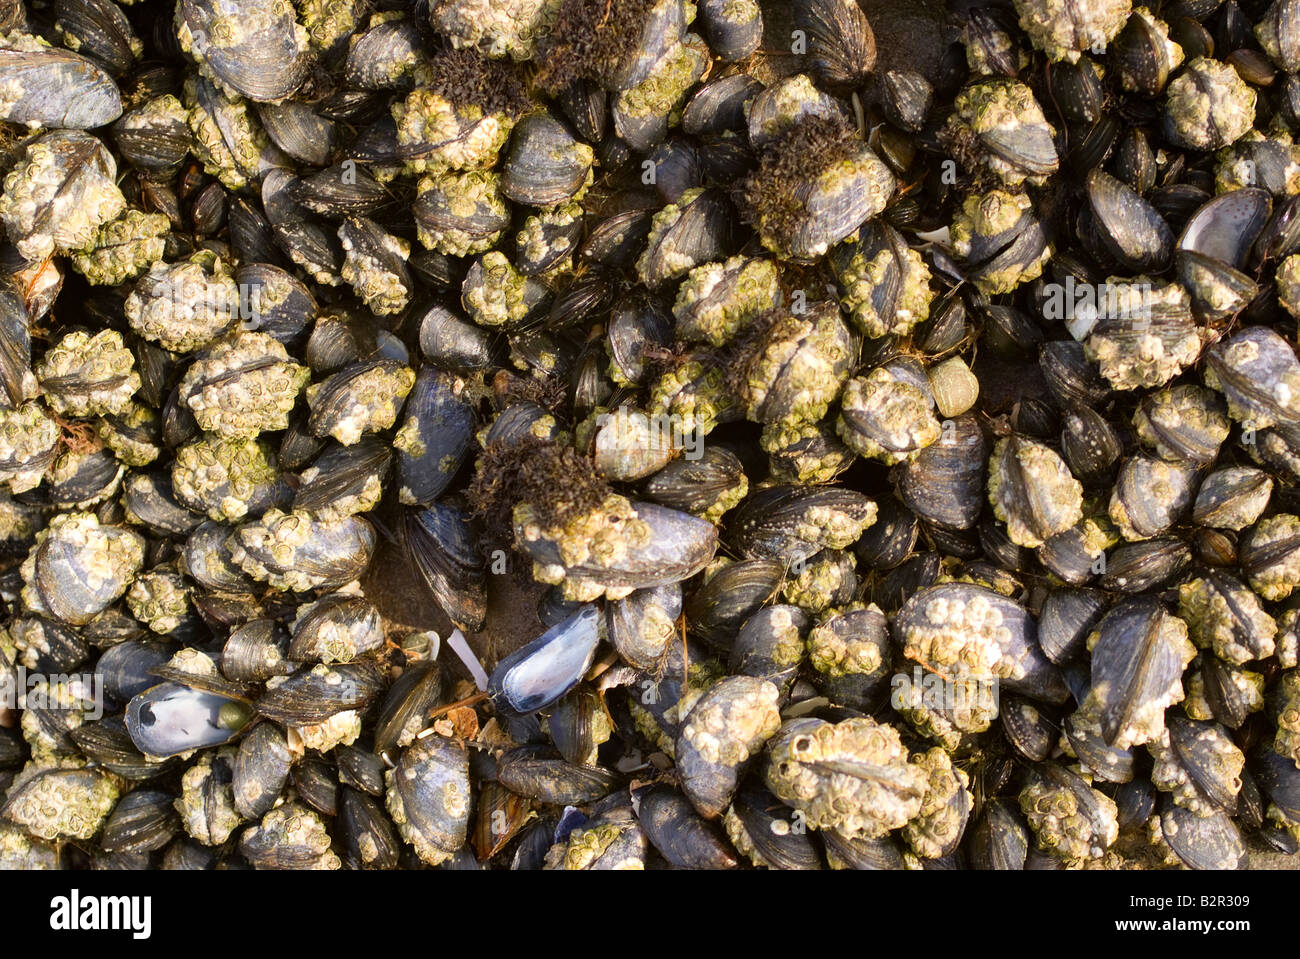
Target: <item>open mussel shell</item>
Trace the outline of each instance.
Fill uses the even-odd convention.
[[[1272,212],[1272,199],[1266,190],[1255,188],[1243,188],[1219,195],[1201,206],[1187,222],[1178,240],[1178,249],[1197,253],[1236,269],[1243,269],[1253,246],[1268,222]]]
[[[246,703],[175,682],[164,682],[132,698],[126,709],[126,726],[132,740],[140,751],[149,756],[164,758],[197,749],[221,745],[237,736],[252,716],[252,708]]]
[[[598,609],[593,605],[585,605],[570,617],[502,660],[492,672],[489,679],[489,692],[502,707],[518,714],[531,713],[555,703],[580,681],[592,664],[600,639]]]

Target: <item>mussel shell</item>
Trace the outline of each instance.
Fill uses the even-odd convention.
[[[298,667],[286,657],[290,634],[281,624],[269,619],[256,619],[241,626],[231,632],[223,648],[220,664],[222,673],[227,679],[236,682],[261,682],[276,676],[288,676]]]
[[[256,707],[259,713],[278,722],[294,725],[318,724],[345,710],[362,710],[382,692],[383,680],[371,664],[354,663],[328,666],[305,667],[266,690],[257,700]]]
[[[918,517],[940,527],[957,530],[968,529],[974,526],[984,505],[984,490],[988,445],[977,418],[970,413],[951,419],[952,429],[946,429],[938,441],[924,448],[912,460],[898,467],[898,489],[903,503]]]
[[[0,73],[18,94],[8,93],[0,109],[0,119],[10,123],[68,129],[89,129],[110,124],[122,114],[122,104],[119,92],[111,77],[93,61],[77,53],[55,47],[43,47],[31,52],[0,48]]]
[[[968,835],[968,854],[972,868],[988,870],[1024,870],[1032,840],[1031,835],[1013,802],[999,797],[988,802]]]
[[[427,504],[438,498],[452,481],[468,454],[477,425],[472,404],[464,392],[464,383],[454,376],[426,366],[420,372],[407,400],[396,458],[400,501],[409,504]]]
[[[233,766],[232,788],[236,810],[246,819],[259,818],[273,807],[284,785],[289,778],[290,756],[285,733],[274,724],[264,722],[257,725],[241,742]]]
[[[1165,536],[1138,542],[1122,544],[1105,556],[1104,572],[1097,584],[1103,589],[1131,594],[1141,593],[1170,581],[1182,571],[1191,559],[1191,551],[1181,539]]]
[[[809,870],[822,868],[822,861],[810,836],[790,821],[795,818],[795,812],[773,797],[767,790],[757,786],[746,786],[741,789],[733,801],[730,812],[736,816],[753,846],[751,857],[758,857],[768,868],[788,870]]]
[[[295,662],[313,662],[350,661],[383,646],[385,636],[381,617],[377,608],[363,597],[345,593],[334,593],[325,596],[311,604],[300,607],[298,617],[293,626],[287,657]],[[334,644],[339,642],[340,634],[347,637],[343,648],[336,648]]]
[[[226,87],[254,101],[278,101],[289,97],[305,80],[311,66],[305,34],[299,39],[294,9],[268,0],[251,0],[237,4],[229,0],[178,0],[175,16],[178,32],[189,37],[204,67]],[[229,36],[232,28],[238,32],[238,37]]]
[[[651,844],[674,867],[692,869],[727,869],[736,867],[737,861],[728,846],[714,833],[713,828],[696,813],[689,801],[676,790],[666,786],[655,786],[641,795],[637,813],[639,821]]]
[[[477,531],[469,516],[456,505],[435,503],[424,509],[405,511],[402,529],[404,546],[410,564],[452,621],[472,631],[481,629],[487,614],[486,570]]]
[[[389,811],[402,829],[403,837],[415,843],[422,857],[432,853],[435,861],[449,856],[465,844],[471,811],[468,751],[462,743],[436,735],[430,735],[418,740],[402,752],[390,776],[386,801]]]
[[[634,591],[624,599],[607,603],[604,610],[606,635],[610,643],[626,663],[639,669],[654,670],[659,667],[665,652],[665,648],[677,635],[676,625],[682,610],[682,592],[680,584],[675,583],[648,589]]]
[[[1246,858],[1246,846],[1237,826],[1227,814],[1217,809],[1202,817],[1171,802],[1166,804],[1160,818],[1162,835],[1170,847],[1190,869],[1219,870],[1244,868]]]
[[[200,748],[222,745],[238,735],[251,712],[241,704],[224,696],[172,682],[163,682],[132,698],[126,708],[126,726],[133,742],[145,755],[163,758]]]
[[[704,641],[717,645],[728,645],[735,632],[745,620],[777,592],[785,575],[785,564],[773,560],[755,559],[730,563],[714,573],[688,599],[685,610],[694,634]]]
[[[560,122],[543,113],[526,116],[515,126],[501,170],[501,192],[513,202],[539,207],[549,207],[572,197],[585,185],[590,166],[576,149],[577,142]]]
[[[343,788],[338,803],[338,824],[340,832],[340,858],[348,869],[395,869],[398,864],[401,846],[395,830],[379,802],[371,797],[350,788]]]
[[[600,639],[598,626],[599,614],[595,605],[585,605],[570,617],[503,659],[490,674],[489,691],[501,706],[516,713],[531,713],[548,706],[560,699],[582,679],[593,662]]]
[[[618,775],[601,767],[573,765],[556,756],[545,747],[523,746],[509,752],[503,756],[498,765],[498,781],[512,792],[541,802],[563,805],[580,805],[600,799],[614,790],[621,780]]]
[[[1167,265],[1173,249],[1174,238],[1172,232],[1155,208],[1124,183],[1095,168],[1087,177],[1088,200],[1100,234],[1108,249],[1126,267],[1136,272],[1160,271]]]
[[[1251,249],[1268,222],[1272,212],[1272,199],[1266,190],[1255,188],[1243,188],[1219,195],[1199,208],[1186,224],[1178,240],[1178,250],[1197,253],[1238,270],[1244,267]]]
[[[310,480],[300,481],[293,500],[293,509],[314,513],[325,511],[341,500],[358,497],[377,480],[381,485],[387,477],[392,454],[390,444],[372,436],[363,436],[356,444],[346,447],[331,443],[312,463],[315,473]]]
[[[729,667],[732,672],[755,677],[772,683],[782,691],[783,697],[789,693],[803,658],[804,639],[811,624],[810,616],[799,607],[785,604],[777,604],[759,610],[745,621],[736,635],[730,654]],[[791,662],[791,651],[796,647],[800,654]]]
[[[179,503],[173,491],[171,476],[164,472],[147,473],[135,471],[128,476],[124,485],[123,504],[132,516],[158,535],[167,536],[187,536],[203,523],[204,517]]]
[[[856,86],[862,83],[875,64],[876,58],[875,37],[866,15],[855,0],[796,0],[794,7],[795,26],[806,33],[807,51],[814,71],[821,80],[831,86]]]
[[[170,646],[154,639],[134,639],[120,643],[104,651],[96,662],[95,671],[107,695],[120,702],[124,702],[158,684],[151,671],[169,660],[174,651]]]
[[[156,758],[142,754],[134,743],[121,715],[107,717],[97,722],[85,723],[70,732],[69,736],[81,753],[111,772],[129,781],[142,781],[158,777],[172,770],[174,764],[173,760],[160,761]]]
[[[166,845],[180,829],[180,822],[174,807],[174,796],[158,790],[136,789],[121,798],[104,823],[100,843],[105,852],[150,852]]]
[[[394,755],[400,737],[406,732],[419,732],[428,721],[427,715],[434,706],[438,705],[441,687],[441,670],[435,662],[424,662],[408,667],[389,689],[376,715],[373,747],[376,754],[382,757]]]
[[[702,570],[713,557],[717,544],[717,529],[713,524],[697,517],[648,502],[633,503],[637,518],[649,527],[648,540],[609,565],[603,565],[597,556],[568,568],[566,575],[581,581],[622,590],[646,588],[681,581]],[[563,565],[557,546],[547,541],[541,539],[522,543],[525,551],[536,563]]]
[[[235,279],[241,290],[241,312],[248,312],[243,322],[247,328],[265,332],[286,345],[295,344],[318,312],[318,305],[308,288],[294,276],[271,264],[258,262],[242,265],[236,270]]]
[[[682,112],[682,128],[685,133],[695,136],[743,131],[746,127],[745,105],[764,87],[761,83],[744,72],[715,79],[710,79],[699,86],[691,96]]]
[[[1165,695],[1178,683],[1186,663],[1172,629],[1165,636],[1164,621],[1172,618],[1153,596],[1124,601],[1108,611],[1096,627],[1097,637],[1091,646],[1092,696],[1101,710],[1102,731],[1108,743],[1114,744],[1136,712],[1149,707],[1149,701]]]
[[[268,103],[259,105],[258,114],[264,128],[276,146],[295,159],[312,166],[324,166],[328,164],[335,147],[335,123],[321,115],[309,104],[293,100],[286,100],[280,103]]]
[[[746,558],[774,560],[788,565],[804,561],[831,543],[825,526],[808,526],[802,518],[812,512],[822,515],[834,514],[843,522],[868,525],[874,520],[875,508],[873,501],[858,491],[840,487],[812,487],[781,485],[766,488],[753,494],[742,504],[730,526],[734,544]]]
[[[461,318],[445,307],[434,305],[422,317],[419,324],[419,346],[426,359],[444,369],[470,371],[487,370],[493,365],[493,351],[491,335],[480,327]]]
[[[1038,626],[1038,641],[1045,654],[1052,662],[1062,665],[1080,656],[1084,650],[1087,637],[1101,616],[1106,606],[1105,595],[1095,590],[1063,587],[1052,590],[1042,603]]]
[[[1026,608],[1011,599],[984,587],[965,583],[945,583],[922,590],[911,597],[898,612],[893,622],[896,636],[904,636],[913,628],[930,629],[930,609],[956,609],[971,603],[986,604],[998,611],[1001,621],[996,640],[1001,653],[1000,664],[1020,678],[1001,680],[1003,690],[1048,702],[1063,702],[1066,696],[1066,690],[1057,668],[1045,657],[1038,643],[1037,624]]]

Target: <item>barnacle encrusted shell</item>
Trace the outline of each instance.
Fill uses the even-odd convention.
[[[1073,476],[1058,454],[1043,444],[1023,438],[998,440],[989,462],[988,497],[996,517],[1007,524],[1008,535],[1016,544],[1030,548],[1038,547],[1049,537],[1069,529],[1082,519],[1082,486]]]
[[[271,432],[285,429],[298,394],[310,376],[309,369],[292,361],[283,345],[266,333],[237,331],[212,344],[188,369],[179,386],[178,398],[189,407],[201,429],[227,439],[249,439],[262,432]]]
[[[15,410],[0,409],[0,481],[4,482],[12,493],[22,493],[39,485],[52,457],[60,435],[59,426],[39,402],[27,402]]]
[[[202,436],[176,451],[172,474],[174,490],[181,502],[204,511],[215,521],[236,521],[245,517],[250,510],[259,511],[269,505],[274,496],[273,489],[279,477],[275,455],[268,444],[260,440],[224,439],[218,436]]]
[[[1174,145],[1193,150],[1213,150],[1235,142],[1253,127],[1257,95],[1231,65],[1205,57],[1197,57],[1186,64],[1181,73],[1168,84],[1164,116],[1164,133]]]
[[[83,330],[70,333],[48,350],[36,369],[48,403],[55,412],[71,416],[116,415],[124,410],[141,383],[139,376],[135,371],[133,354],[123,345],[121,334],[114,330],[102,330],[92,336]]]
[[[266,851],[283,850],[290,854],[292,867],[296,869],[321,870],[333,870],[341,868],[341,862],[331,848],[331,839],[323,821],[315,812],[298,802],[290,802],[267,811],[260,822],[250,827],[241,837],[241,845]]]
[[[849,838],[871,839],[908,824],[921,810],[928,779],[928,771],[912,763],[896,729],[864,716],[833,724],[820,720],[789,720],[769,743],[770,757],[764,779],[774,795],[803,814],[807,825],[819,829],[833,829]]]
[[[1079,779],[1076,788],[1056,777],[1038,775],[1020,792],[1019,805],[1037,838],[1039,846],[1069,863],[1073,861],[1100,858],[1118,837],[1118,809],[1114,801]],[[1081,797],[1078,787],[1087,791]]]
[[[139,276],[147,268],[163,258],[170,223],[165,214],[129,209],[122,216],[99,226],[87,250],[72,253],[71,264],[92,284],[115,286]]]
[[[141,535],[123,527],[101,525],[94,513],[70,512],[54,515],[47,528],[37,532],[34,545],[20,570],[24,585],[22,592],[23,601],[31,611],[48,613],[75,625],[87,622],[121,596],[143,564],[145,544]],[[51,584],[65,578],[75,585],[73,605],[64,602],[64,595],[51,589]],[[52,608],[43,597],[49,597]]]
[[[81,251],[93,246],[99,227],[123,214],[127,201],[116,184],[117,162],[98,139],[77,131],[55,131],[27,143],[22,159],[5,176],[0,197],[0,221],[24,260],[39,262],[54,254]]]
[[[4,816],[38,839],[51,840],[61,838],[90,840],[118,801],[119,788],[113,777],[98,769],[51,769],[36,774],[11,788]]]
[[[124,311],[133,330],[140,336],[174,352],[190,352],[205,346],[235,323],[239,309],[239,291],[228,268],[218,257],[202,251],[181,264],[154,263],[126,299]]]
[[[1132,6],[1131,0],[1091,0],[1087,3],[1077,4],[1067,0],[1015,0],[1020,25],[1036,48],[1044,51],[1050,60],[1076,63],[1083,53],[1103,54],[1110,40],[1118,34],[1128,20]]]
[[[180,574],[168,572],[150,572],[138,575],[125,595],[125,601],[132,615],[156,633],[165,634],[177,628],[189,610],[189,588]]]
[[[235,806],[232,782],[229,774],[219,775],[216,766],[218,762],[232,768],[237,751],[234,747],[225,747],[218,750],[208,750],[201,752],[198,759],[183,775],[181,781],[181,795],[174,804],[182,825],[188,835],[202,844],[214,846],[224,843],[243,820]]]

